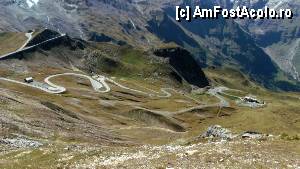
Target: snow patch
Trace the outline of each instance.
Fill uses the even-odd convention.
[[[29,8],[32,8],[33,6],[38,4],[39,0],[26,0],[26,2]]]

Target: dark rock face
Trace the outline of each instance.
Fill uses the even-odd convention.
[[[162,18],[164,18],[160,21],[155,19],[155,16],[152,20],[148,21],[148,25],[150,26],[147,26],[148,31],[149,31],[157,36],[165,42],[175,42],[180,45],[183,46],[184,46],[185,43],[193,47],[199,47],[199,45],[194,39],[189,36],[179,27],[165,14],[162,14]]]
[[[169,58],[169,64],[175,69],[176,73],[184,79],[189,83],[196,86],[201,87],[205,87],[209,85],[208,79],[206,77],[204,73],[196,61],[191,54],[191,53],[184,49],[180,48],[170,48],[168,49],[162,49],[155,51],[155,55],[162,57]]]
[[[116,44],[122,46],[128,44],[125,41],[117,40],[113,38],[102,33],[103,34],[99,34],[96,32],[91,32],[89,36],[90,36],[89,40],[91,41],[100,42],[110,42],[114,44]]]
[[[53,38],[58,37],[61,35],[58,32],[47,29],[46,29],[40,33],[30,41],[27,45],[28,46],[30,46],[35,45],[50,39]]]

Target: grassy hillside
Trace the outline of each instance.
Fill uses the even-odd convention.
[[[0,86],[0,117],[1,126],[0,139],[31,139],[44,144],[40,147],[22,146],[18,147],[8,144],[0,144],[0,168],[47,168],[68,167],[73,168],[94,165],[101,168],[104,164],[112,168],[117,168],[137,166],[136,162],[160,167],[164,167],[170,162],[179,166],[186,166],[177,162],[184,162],[180,157],[195,151],[206,152],[213,150],[219,150],[230,151],[232,155],[240,154],[239,165],[246,165],[247,153],[252,152],[266,158],[254,165],[262,166],[276,165],[267,161],[271,158],[280,161],[283,168],[299,157],[298,138],[300,127],[299,120],[299,93],[273,92],[252,81],[248,76],[233,68],[208,67],[203,71],[213,87],[224,86],[235,90],[226,93],[241,97],[251,94],[266,102],[266,106],[255,109],[238,105],[235,97],[229,97],[222,95],[229,104],[228,108],[219,108],[220,100],[207,92],[208,88],[197,89],[176,78],[167,58],[158,57],[148,51],[104,43],[89,43],[66,38],[55,45],[51,45],[22,53],[22,57],[18,59],[11,58],[0,62],[0,76],[20,81],[29,76],[34,77],[35,81],[43,83],[44,79],[51,75],[69,72],[88,75],[97,74],[105,76],[126,87],[126,89],[107,81],[112,91],[105,93],[95,92],[87,78],[72,76],[61,76],[53,78],[51,82],[67,88],[66,92],[58,95],[50,94],[36,89],[13,83],[1,81]],[[264,140],[238,140],[221,144],[209,143],[198,138],[209,126],[217,124],[221,125],[237,133],[241,133],[245,131],[255,131],[275,136]],[[190,164],[199,164],[199,159],[203,160],[203,164],[208,164],[211,159],[225,157],[216,151],[211,154],[195,153],[191,156]],[[233,168],[236,164],[234,158],[228,156],[226,166]],[[162,153],[154,160],[146,161],[143,156],[152,157],[152,153],[157,155],[158,151]],[[290,161],[283,161],[284,157],[288,157]],[[118,154],[126,149],[126,154]],[[152,94],[144,94],[135,90]],[[167,91],[171,97],[165,96]],[[267,150],[270,157],[265,155]]]
[[[26,34],[21,32],[19,33],[0,33],[0,55],[6,54],[7,53],[12,52],[18,49],[26,42],[27,38],[25,35]]]

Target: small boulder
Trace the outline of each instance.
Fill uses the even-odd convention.
[[[222,139],[227,140],[233,139],[235,136],[231,131],[218,125],[213,125],[215,126],[210,126],[207,130],[202,136],[204,138],[218,138]]]
[[[244,132],[241,136],[242,138],[247,139],[261,139],[265,136],[263,134],[256,132],[250,131],[246,131],[248,132]]]

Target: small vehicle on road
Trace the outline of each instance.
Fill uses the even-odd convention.
[[[25,83],[32,83],[34,81],[33,77],[28,77],[24,79]]]

